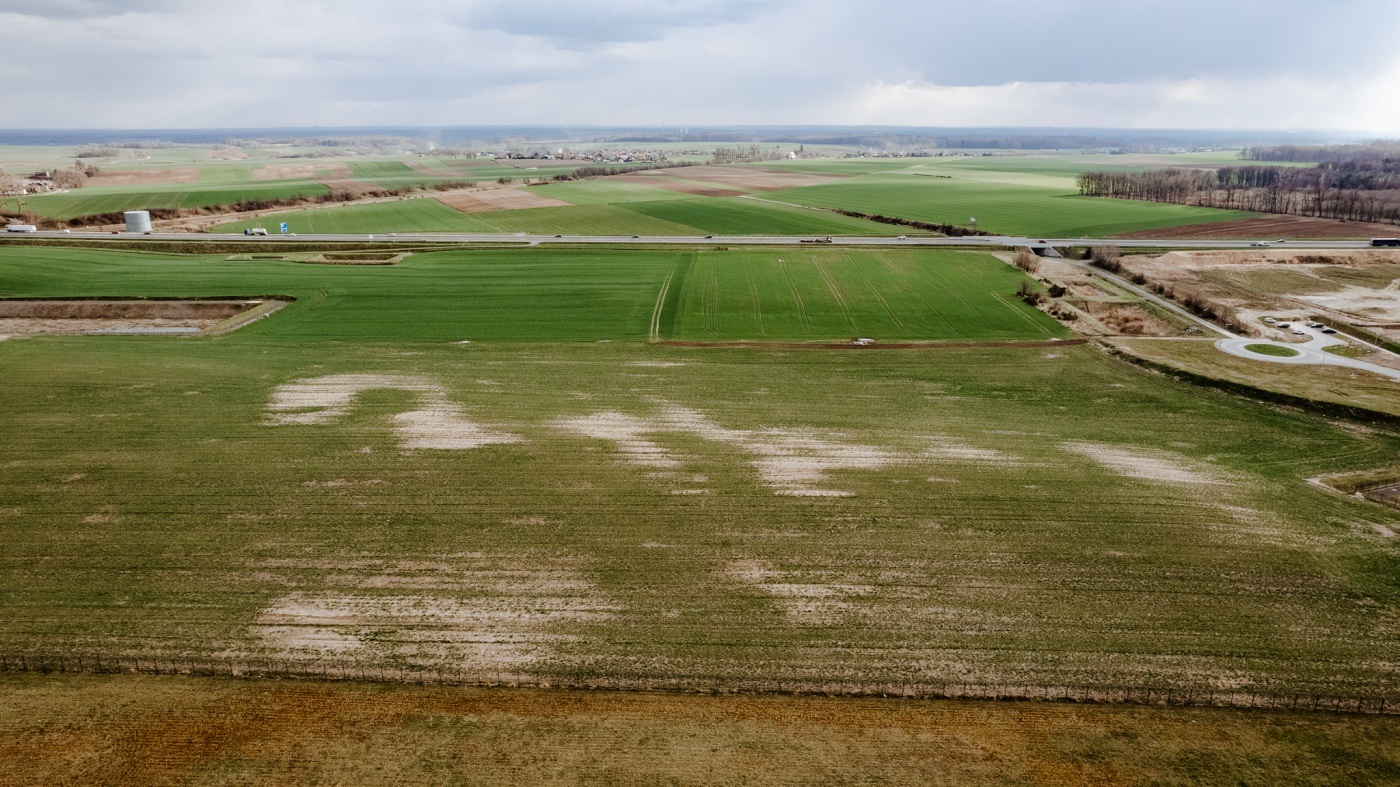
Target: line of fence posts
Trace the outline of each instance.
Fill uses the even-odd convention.
[[[1169,686],[1019,686],[967,683],[899,683],[880,685],[784,680],[756,681],[709,680],[678,677],[668,679],[547,676],[436,667],[343,666],[323,661],[311,662],[271,658],[263,659],[183,660],[153,656],[149,658],[93,655],[0,654],[0,673],[54,673],[181,675],[453,686],[668,692],[712,694],[764,694],[1012,701],[1028,701],[1097,704],[1125,704],[1248,709],[1259,708],[1341,712],[1364,714],[1396,714],[1400,703],[1384,695],[1347,697],[1298,692],[1225,691]]]

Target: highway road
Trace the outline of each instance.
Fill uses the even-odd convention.
[[[247,236],[240,233],[161,233],[145,234],[46,231],[14,234],[23,237],[71,239],[222,241],[273,245],[284,242],[362,243],[366,242],[420,244],[431,243],[481,243],[485,244],[516,243],[532,245],[575,244],[682,245],[687,246],[792,245],[815,240],[817,236],[604,236],[513,234],[435,233],[363,234],[276,234],[265,236]],[[885,237],[833,237],[830,243],[802,244],[822,247],[831,246],[932,247],[945,246],[1003,248],[1028,246],[1033,248],[1113,245],[1125,249],[1144,248],[1182,250],[1203,249],[1251,249],[1256,241],[1188,240],[1134,240],[1079,238],[1037,238],[1010,236],[979,236],[943,238],[889,236]],[[1274,248],[1329,249],[1335,250],[1369,248],[1368,240],[1318,240],[1272,243]]]

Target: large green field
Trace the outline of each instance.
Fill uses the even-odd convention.
[[[629,189],[610,190],[605,199],[620,197],[615,203],[598,200],[598,189],[586,193],[573,183],[542,187],[540,194],[563,199],[578,199],[575,205],[463,214],[429,198],[330,207],[296,211],[219,225],[213,229],[221,233],[287,222],[292,233],[497,232],[580,235],[655,235],[668,236],[781,234],[785,235],[890,235],[896,227],[820,211],[748,199],[712,199],[695,197],[660,200],[631,199],[637,195]]]
[[[398,266],[337,266],[0,245],[0,295],[10,296],[286,294],[298,301],[272,316],[221,337],[25,337],[0,342],[0,428],[5,443],[0,507],[0,652],[277,660],[378,667],[440,667],[484,675],[729,683],[1115,686],[1396,696],[1394,653],[1400,645],[1400,513],[1316,488],[1306,478],[1394,463],[1400,436],[1186,385],[1061,341],[1061,328],[1009,299],[1020,273],[980,255],[794,248],[767,253],[589,249],[452,250],[411,256]],[[951,341],[1038,340],[1038,345],[871,350],[677,346],[645,341],[654,333],[680,340],[896,337]]]
[[[831,209],[874,213],[934,223],[969,226],[975,217],[978,229],[998,234],[1064,237],[1104,237],[1133,231],[1247,218],[1253,214],[1184,206],[1078,196],[1071,177],[1022,172],[995,173],[946,166],[857,176],[837,183],[786,190],[767,195],[772,199]]]
[[[81,216],[130,210],[194,208],[233,204],[250,200],[312,197],[328,193],[328,187],[308,180],[292,181],[249,181],[224,184],[208,183],[85,188],[62,193],[25,197],[23,208],[47,217],[66,219]]]
[[[1093,169],[1140,169],[1161,163],[1201,166],[1217,162],[1212,159],[1164,156],[1133,158],[1131,167],[1110,156],[995,156],[936,159],[827,159],[767,162],[751,166],[805,173],[847,176],[836,182],[738,198],[702,197],[666,191],[650,185],[596,179],[531,187],[532,192],[574,203],[576,207],[501,211],[460,219],[427,205],[404,208],[370,206],[355,214],[335,214],[324,209],[289,213],[286,220],[308,232],[482,231],[482,223],[500,231],[575,234],[830,234],[887,235],[900,233],[900,228],[839,215],[836,210],[878,214],[938,224],[969,226],[974,216],[979,229],[1000,234],[1103,237],[1134,231],[1246,218],[1253,214],[1183,206],[1077,196],[1074,178],[1078,172]],[[238,222],[219,227],[239,231],[258,222]]]
[[[948,253],[934,255],[876,252],[816,253],[799,250],[722,255],[698,254],[678,265],[667,286],[667,298],[658,322],[661,337],[755,340],[857,336],[887,339],[926,339],[995,340],[1062,337],[1068,335],[1058,324],[1014,297],[1020,273],[982,254]]]

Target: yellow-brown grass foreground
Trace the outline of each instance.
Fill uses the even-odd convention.
[[[0,784],[504,784],[1220,784],[1384,784],[1400,779],[1400,756],[1394,746],[1400,719],[1317,713],[1016,703],[660,694],[366,685],[157,676],[0,676]]]

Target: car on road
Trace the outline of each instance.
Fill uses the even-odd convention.
[[[706,235],[705,234],[704,239],[711,239],[715,236],[711,235]]]
[[[1299,328],[1293,328],[1290,332],[1296,335],[1307,335],[1307,332]]]
[[[1277,323],[1277,319],[1270,317],[1263,317],[1263,321],[1270,324],[1274,324]]]
[[[1331,328],[1325,328],[1321,329],[1321,333],[1331,335],[1337,333],[1336,329]]]
[[[1310,321],[1306,323],[1306,326],[1310,328],[1319,329],[1324,327],[1324,325],[1318,322],[1314,321]]]
[[[1292,323],[1287,322],[1278,322],[1276,327],[1285,328],[1290,328]]]
[[[899,240],[908,240],[907,236],[903,235],[901,235],[896,238]]]
[[[1255,241],[1250,244],[1251,246],[1256,247],[1268,247],[1272,245],[1267,241]]]

